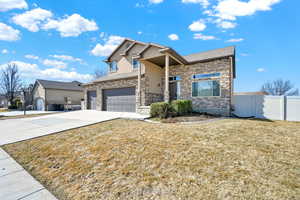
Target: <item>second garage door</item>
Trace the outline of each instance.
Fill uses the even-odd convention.
[[[103,110],[107,111],[120,112],[135,112],[136,107],[136,103],[135,88],[133,87],[131,88],[125,88],[111,89],[103,90]]]

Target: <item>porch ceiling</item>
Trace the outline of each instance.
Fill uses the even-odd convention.
[[[161,67],[165,67],[165,56],[163,55],[164,56],[152,57],[154,58],[143,59],[145,60],[153,63]],[[175,60],[171,57],[170,58],[170,65],[169,63],[170,67],[172,65],[179,65],[180,63]]]

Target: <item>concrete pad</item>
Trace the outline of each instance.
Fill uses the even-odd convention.
[[[24,115],[24,111],[11,111],[9,112],[1,112],[0,115],[3,116],[15,116]],[[54,113],[58,111],[26,111],[26,114],[30,115],[35,114],[39,114]]]
[[[7,158],[7,159],[0,160],[0,180],[1,178],[1,177],[16,172],[23,170],[24,170],[16,161],[11,158]]]
[[[50,192],[45,189],[41,190],[32,194],[29,195],[25,197],[20,199],[21,200],[57,200],[57,198],[50,193]]]
[[[42,189],[44,189],[44,187],[39,183],[24,170],[22,171],[21,171],[4,176],[0,177],[0,199],[3,200],[16,200],[38,191]]]

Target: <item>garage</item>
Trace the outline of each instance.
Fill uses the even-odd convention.
[[[135,88],[133,87],[129,87],[131,88],[127,88],[109,89],[103,90],[103,109],[104,111],[123,112],[136,112],[136,103]]]

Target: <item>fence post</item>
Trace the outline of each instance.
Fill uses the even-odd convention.
[[[281,96],[281,120],[286,120],[286,97],[285,96]]]

